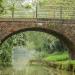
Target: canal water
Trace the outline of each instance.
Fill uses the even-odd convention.
[[[75,75],[73,72],[64,71],[60,70],[57,70],[52,68],[48,68],[44,66],[40,65],[36,64],[38,65],[29,65],[28,67],[28,65],[22,69],[20,70],[16,70],[11,68],[7,68],[0,70],[0,75]]]
[[[31,51],[33,50],[30,51],[23,47],[15,47],[14,49],[13,47],[12,58],[12,67],[0,69],[0,75],[75,75],[73,72],[65,71],[60,70],[51,68],[38,63],[34,64],[30,64],[29,61],[30,60],[36,57],[33,55],[35,54],[35,50]]]

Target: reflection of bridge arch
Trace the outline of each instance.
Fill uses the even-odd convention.
[[[9,37],[17,33],[19,33],[25,31],[38,31],[47,33],[55,36],[64,42],[64,43],[69,49],[70,55],[72,59],[75,59],[75,49],[74,51],[75,47],[75,41],[74,43],[75,39],[74,41],[75,37],[75,34],[74,36],[75,33],[74,33],[75,27],[74,23],[75,25],[74,21],[64,20],[38,20],[38,21],[34,19],[30,20],[24,20],[18,21],[20,20],[15,21],[17,20],[13,21],[0,21],[0,30],[1,28],[0,32],[1,30],[0,35],[0,40],[2,45],[3,41],[4,41]],[[61,24],[62,22],[62,26]]]

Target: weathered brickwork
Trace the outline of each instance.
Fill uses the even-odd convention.
[[[9,19],[0,19],[0,40],[2,45],[2,42],[15,33],[17,33],[21,31],[32,31],[30,30],[34,31],[32,30],[37,31],[41,31],[46,32],[53,35],[57,37],[62,41],[64,42],[64,43],[69,49],[70,54],[72,59],[75,59],[75,21],[73,20],[64,20],[54,19],[56,20],[50,19],[37,19],[39,20],[35,19],[13,19],[15,20]]]

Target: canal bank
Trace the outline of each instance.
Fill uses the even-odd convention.
[[[64,70],[67,71],[75,72],[75,64],[72,63],[68,61],[59,61],[57,62],[49,62],[48,66],[51,67],[58,69]]]
[[[53,61],[55,62],[50,61],[40,60],[31,60],[30,59],[29,64],[37,64],[38,63],[45,66],[46,67],[57,69],[62,70],[68,71],[75,72],[75,61],[71,60],[73,61]]]

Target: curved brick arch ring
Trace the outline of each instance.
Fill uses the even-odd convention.
[[[26,28],[16,31],[15,31],[11,33],[1,40],[1,44],[10,37],[16,34],[23,32],[31,31],[35,31],[44,32],[54,36],[60,39],[69,49],[70,50],[71,50],[70,44],[71,46],[72,44],[72,43],[68,38],[61,34],[55,31],[48,29],[38,27],[34,27],[32,28]],[[71,55],[71,59],[73,59],[73,56],[72,58],[73,54],[72,55],[71,51],[69,51],[70,55]]]
[[[58,19],[13,19],[15,20],[9,19],[0,19],[0,39],[1,43],[0,44],[2,44],[4,40],[5,40],[12,35],[19,32],[24,31],[30,30],[33,31],[31,30],[37,31],[41,31],[46,32],[53,35],[57,37],[65,43],[69,49],[69,52],[71,59],[75,59],[75,20],[71,20],[65,19],[67,20],[63,19],[62,20]]]

